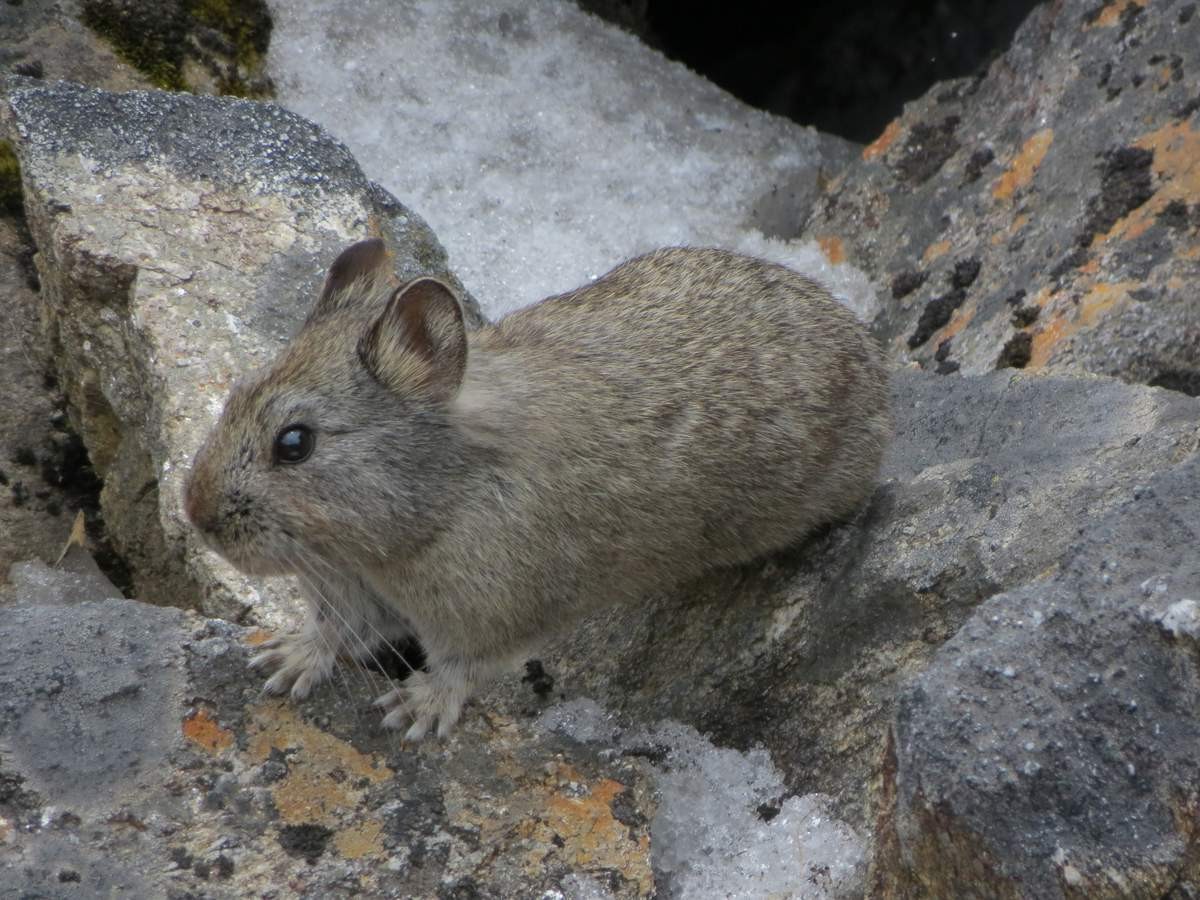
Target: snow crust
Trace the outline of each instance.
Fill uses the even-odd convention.
[[[679,64],[672,63],[631,36],[561,0],[533,0],[520,4],[495,0],[272,0],[274,30],[268,62],[282,104],[323,125],[347,144],[367,173],[428,221],[449,252],[451,265],[491,318],[587,282],[633,255],[667,245],[719,246],[782,262],[819,280],[864,319],[873,318],[877,303],[866,275],[848,265],[831,266],[817,245],[781,239],[796,235],[820,178],[836,174],[828,159],[838,140],[748,107]]]
[[[768,753],[760,748],[745,753],[715,746],[692,727],[666,720],[649,729],[623,733],[605,710],[591,699],[578,699],[556,705],[539,717],[539,726],[585,743],[615,744],[621,752],[634,751],[663,760],[655,765],[659,805],[651,826],[651,859],[660,896],[706,898],[828,900],[863,896],[867,848],[861,836],[831,813],[829,797],[819,794],[787,797],[787,790]]]

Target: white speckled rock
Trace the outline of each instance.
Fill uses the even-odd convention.
[[[7,91],[23,175],[27,216],[38,250],[44,313],[79,429],[106,484],[101,502],[114,543],[134,566],[138,596],[152,601],[200,608],[211,614],[276,626],[288,618],[289,585],[246,581],[201,547],[181,517],[180,484],[186,466],[236,377],[269,359],[303,318],[324,268],[345,243],[373,234],[383,235],[395,250],[397,270],[405,276],[431,272],[447,278],[444,252],[423,221],[366,178],[347,150],[320,128],[271,104],[155,92],[112,94],[63,83],[48,86],[13,79]]]

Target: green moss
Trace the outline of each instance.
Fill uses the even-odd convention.
[[[252,78],[263,71],[265,55],[269,46],[272,28],[269,12],[263,0],[187,0],[189,14],[194,21],[220,34],[232,47],[232,64],[224,67],[217,77],[220,93],[243,97],[260,97],[271,92],[255,85],[263,83],[262,79]]]
[[[120,56],[144,74],[158,87],[173,90],[191,90],[183,75],[186,61],[192,58],[212,74],[220,93],[241,96],[261,96],[269,93],[265,79],[259,78],[270,39],[272,24],[264,0],[163,0],[158,4],[133,0],[83,0],[82,19],[86,25],[113,45]]]
[[[134,4],[123,4],[117,0],[84,0],[81,17],[84,24],[109,42],[123,59],[146,76],[155,86],[170,90],[185,90],[187,87],[182,74],[186,42],[186,31],[175,3],[164,1],[160,16],[140,16]]]
[[[23,199],[20,166],[11,144],[7,141],[0,140],[0,216],[8,216],[23,217]]]
[[[255,71],[261,66],[263,57],[269,47],[272,25],[267,8],[261,0],[189,0],[189,13],[195,21],[214,29],[226,37],[235,47],[235,60],[238,66],[249,71]]]

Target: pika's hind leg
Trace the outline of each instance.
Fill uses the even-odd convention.
[[[274,672],[263,687],[267,692],[278,694],[290,692],[293,699],[303,699],[318,685],[331,675],[339,657],[363,660],[374,658],[379,648],[398,645],[411,631],[406,622],[392,613],[374,592],[356,576],[316,579],[301,578],[301,592],[308,607],[301,630],[267,641],[250,661],[251,667]]]

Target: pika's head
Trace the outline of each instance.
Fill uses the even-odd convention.
[[[461,456],[447,410],[460,387],[468,359],[462,308],[450,288],[434,278],[420,278],[396,288],[384,242],[374,238],[350,246],[330,267],[321,294],[297,336],[270,364],[240,381],[233,389],[219,418],[196,457],[185,488],[185,513],[209,546],[247,573],[321,576],[324,569],[367,566],[386,558],[395,562],[425,546],[439,531],[461,475]]]

